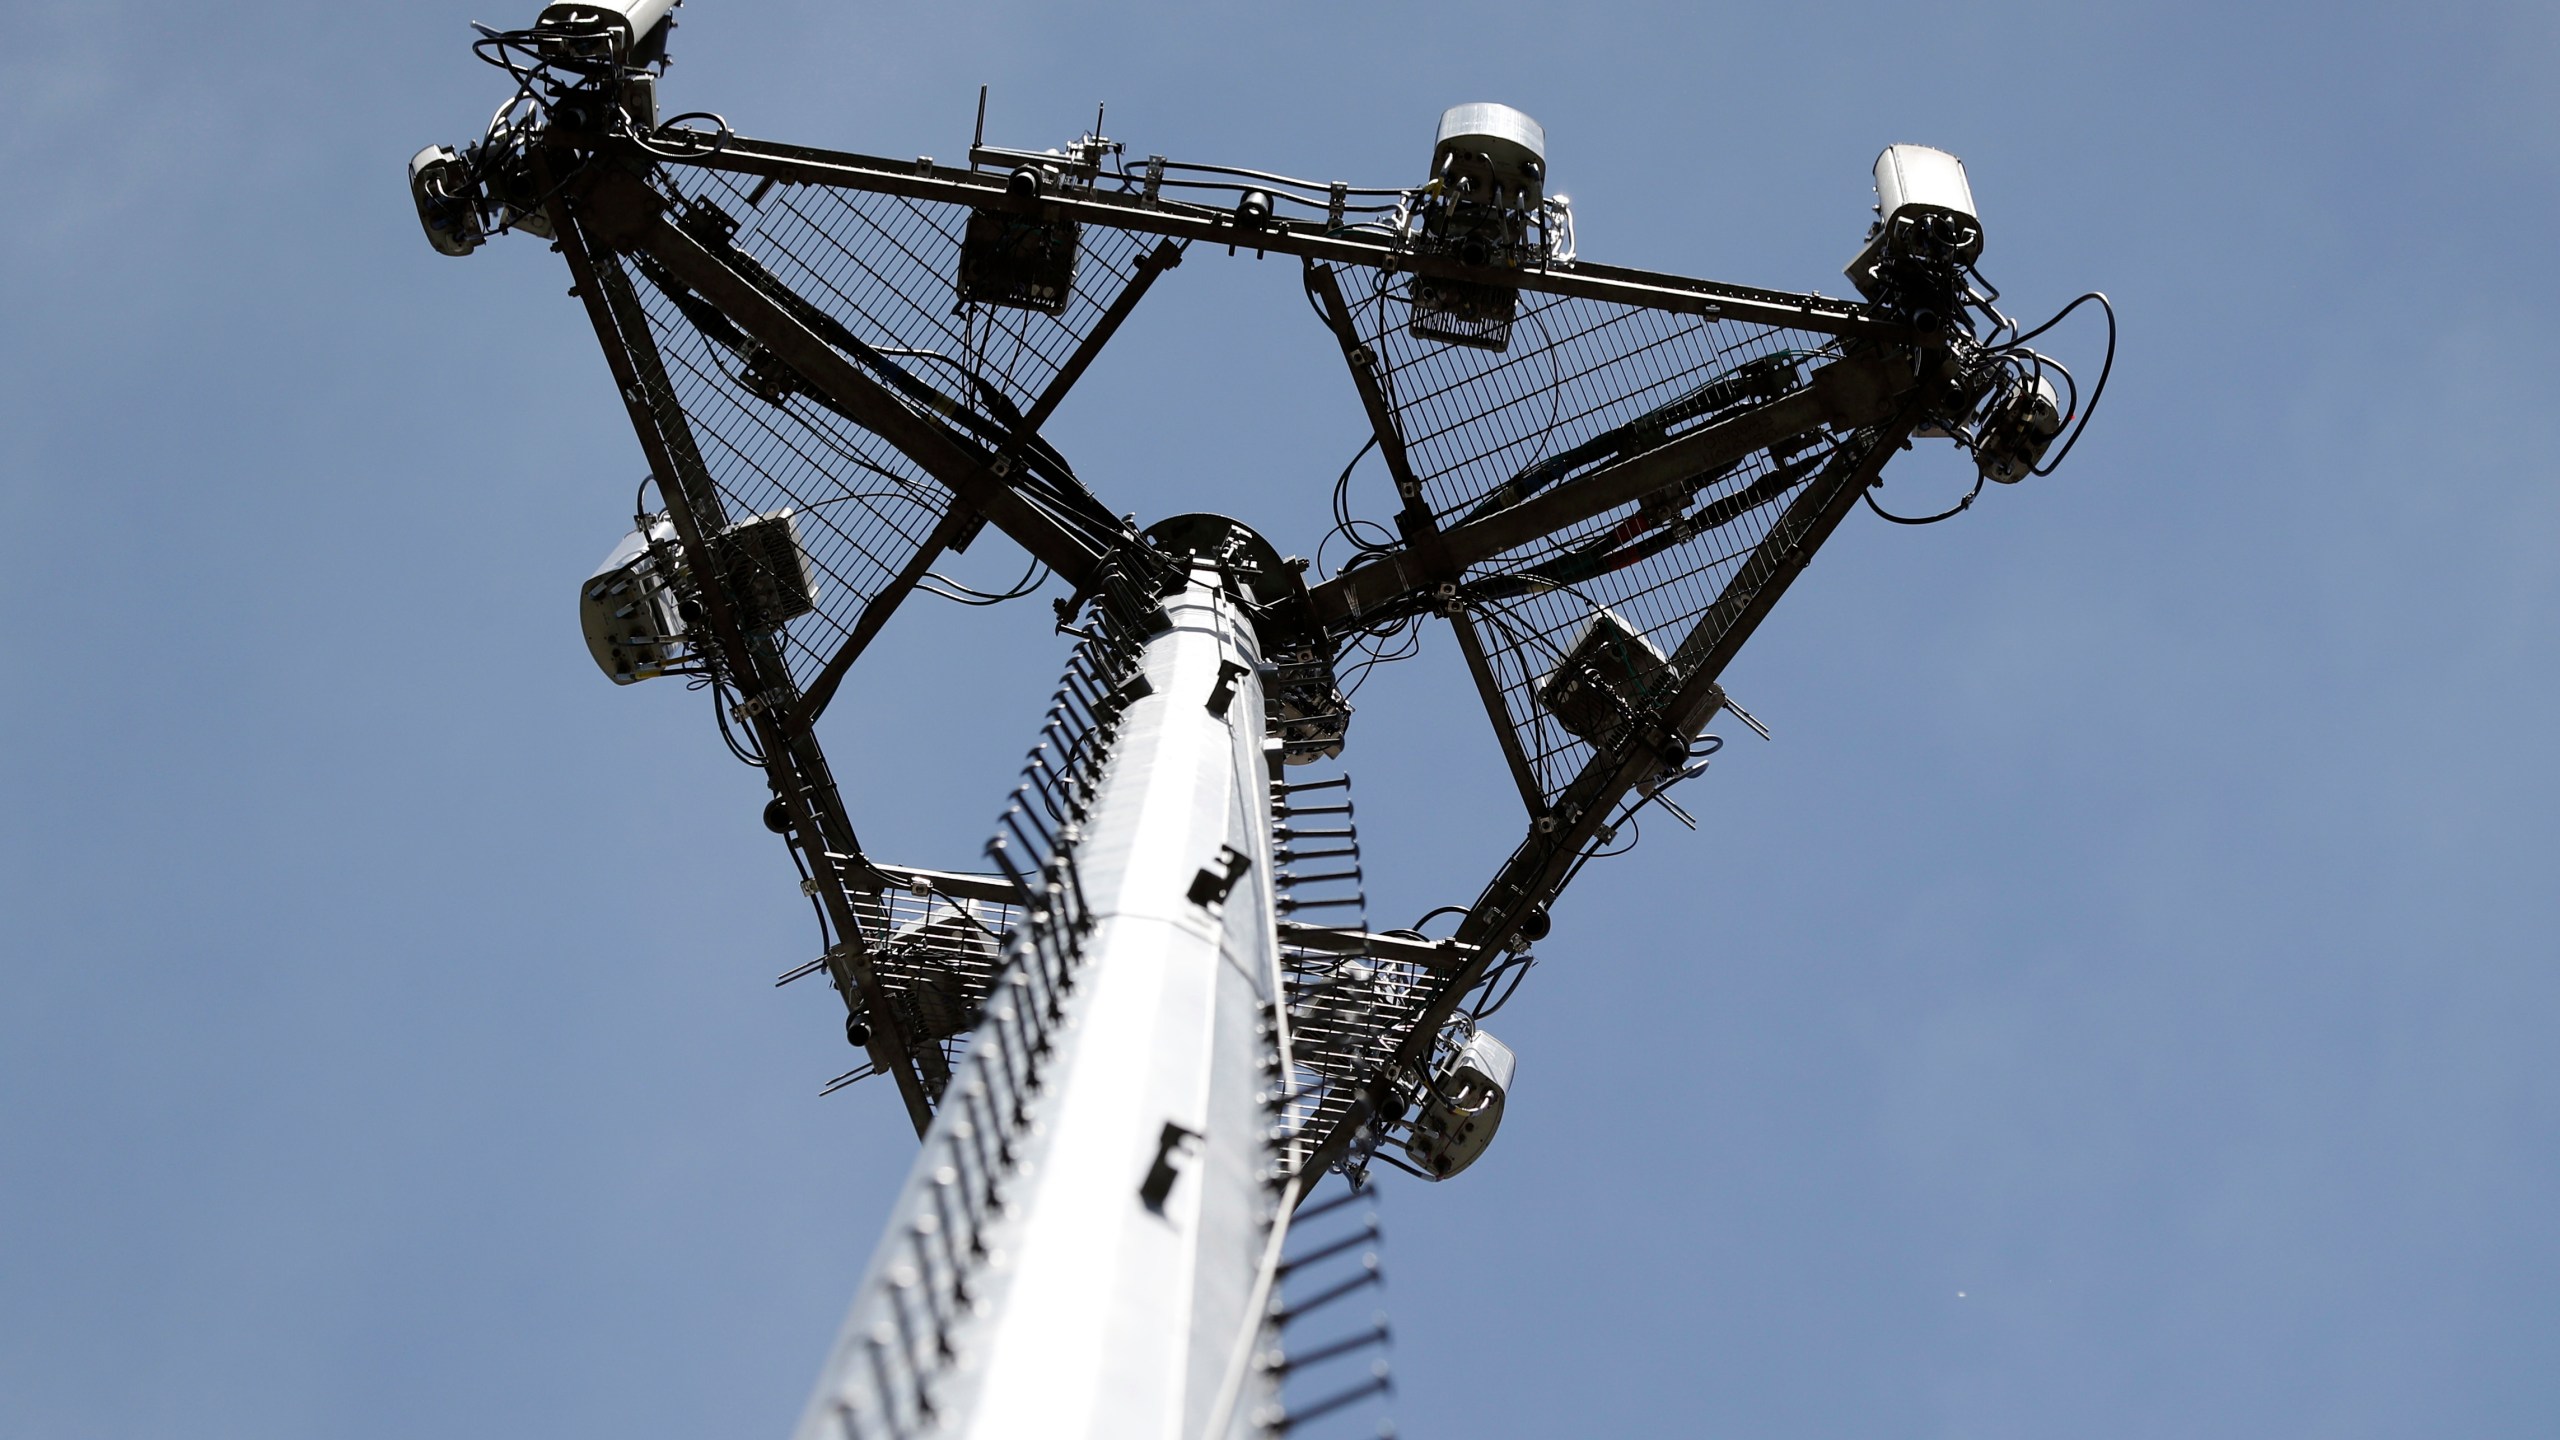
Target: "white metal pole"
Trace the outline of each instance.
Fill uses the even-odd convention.
[[[1089,924],[1076,971],[1043,1042],[1036,1083],[1023,1086],[1014,1125],[1002,1007],[1037,1003],[1036,986],[1003,984],[943,1105],[799,1430],[799,1440],[878,1435],[1200,1437],[1214,1419],[1228,1435],[1249,1429],[1264,1397],[1231,1395],[1232,1356],[1261,1320],[1254,1307],[1279,1207],[1272,1098],[1280,1084],[1282,1032],[1262,690],[1254,637],[1234,602],[1205,571],[1163,607],[1172,625],[1143,644],[1136,661],[1148,692],[1122,711],[1080,835],[1065,839]],[[970,1214],[971,1156],[989,1177],[993,1204]]]

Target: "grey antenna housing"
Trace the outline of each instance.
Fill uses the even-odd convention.
[[[1918,144],[1895,144],[1882,150],[1873,167],[1876,218],[1866,243],[1843,272],[1871,299],[1879,297],[1878,269],[1888,257],[1938,258],[1956,265],[1969,265],[1980,259],[1984,239],[1968,177],[1961,160],[1946,151]]]
[[[1544,199],[1546,139],[1542,125],[1523,112],[1504,104],[1478,102],[1454,106],[1444,111],[1438,126],[1431,170],[1433,180],[1451,188],[1465,186],[1479,203],[1520,211],[1535,211]]]
[[[1480,102],[1453,106],[1443,114],[1436,133],[1430,180],[1422,189],[1415,213],[1417,252],[1471,268],[1502,271],[1544,262],[1551,248],[1545,199],[1546,141],[1542,125],[1508,105]],[[1415,279],[1411,299],[1414,333],[1440,343],[1506,351],[1518,305],[1518,288],[1502,281],[1434,274]]]
[[[586,59],[633,56],[658,27],[667,21],[680,0],[570,0],[546,6],[533,26],[548,55]]]
[[[616,684],[630,684],[661,675],[680,658],[685,632],[672,562],[675,531],[662,515],[620,541],[580,590],[581,628],[597,666]]]

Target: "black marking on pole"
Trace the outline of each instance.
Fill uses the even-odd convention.
[[[1249,667],[1231,660],[1221,662],[1219,675],[1206,702],[1207,712],[1224,720],[1229,715],[1237,692],[1237,681],[1249,672]]]
[[[1231,846],[1222,846],[1219,860],[1214,867],[1205,867],[1198,871],[1189,888],[1188,897],[1191,903],[1206,909],[1222,904],[1251,863],[1250,857]]]
[[[1161,1130],[1156,1156],[1138,1191],[1140,1199],[1149,1211],[1161,1214],[1178,1175],[1176,1159],[1186,1154],[1189,1143],[1202,1137],[1202,1133],[1168,1120]]]

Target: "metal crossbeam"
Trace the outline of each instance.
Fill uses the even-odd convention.
[[[1032,500],[997,468],[1000,458],[965,444],[947,428],[927,420],[830,344],[765,287],[752,282],[697,237],[668,219],[657,195],[627,171],[603,169],[589,201],[599,235],[614,244],[649,252],[858,422],[892,444],[1057,573],[1079,586],[1090,579],[1104,547]]]
[[[1429,576],[1397,598],[1427,604],[1430,592],[1457,575],[1447,545],[1413,472],[1405,439],[1377,371],[1375,354],[1360,342],[1333,270],[1312,261],[1306,265],[1306,284],[1342,350],[1384,463],[1403,503],[1397,521],[1408,542],[1404,551],[1378,559],[1353,574],[1388,564],[1402,577],[1404,557],[1411,556],[1416,572]],[[1473,621],[1455,607],[1441,606],[1496,735],[1506,766],[1531,814],[1544,808],[1537,781],[1507,717],[1501,693]],[[1310,615],[1329,633],[1355,631],[1364,624],[1359,607],[1326,603],[1326,593],[1338,580],[1310,591]]]
[[[1455,582],[1467,568],[1646,497],[1687,478],[1727,466],[1747,456],[1826,426],[1843,432],[1876,421],[1912,383],[1908,365],[1898,355],[1871,355],[1837,361],[1814,372],[1810,385],[1578,477],[1542,494],[1436,535],[1434,546],[1416,545],[1350,569],[1311,590],[1312,612],[1327,626],[1352,625],[1379,614],[1425,605],[1436,587]]]
[[[1708,612],[1693,627],[1674,657],[1686,678],[1659,711],[1654,733],[1594,754],[1550,817],[1542,817],[1484,890],[1461,923],[1455,938],[1479,949],[1449,976],[1393,1057],[1380,1068],[1364,1104],[1329,1134],[1313,1141],[1310,1169],[1340,1161],[1361,1125],[1390,1097],[1393,1077],[1426,1059],[1440,1028],[1499,952],[1519,948],[1513,939],[1531,912],[1550,904],[1614,816],[1617,805],[1662,766],[1661,754],[1645,741],[1702,728],[1722,703],[1721,672],[1907,439],[1919,416],[1906,411],[1849,438],[1824,472],[1806,485]]]
[[[1859,301],[1714,282],[1664,273],[1578,261],[1565,268],[1470,266],[1444,256],[1415,255],[1387,236],[1349,231],[1332,234],[1324,223],[1275,217],[1249,227],[1227,210],[1083,186],[1028,198],[1007,193],[1008,175],[938,166],[927,160],[898,160],[735,136],[695,154],[646,153],[626,141],[606,143],[606,154],[625,164],[667,163],[762,177],[786,183],[827,186],[941,202],[1033,218],[1065,219],[1176,239],[1326,262],[1405,271],[1439,279],[1495,285],[1748,323],[1899,343],[1920,339],[1903,323]]]
[[[818,837],[819,843],[804,846],[820,900],[840,941],[827,956],[831,978],[850,1006],[857,995],[877,1018],[866,1048],[875,1067],[893,1077],[911,1121],[921,1135],[931,1121],[933,1081],[900,1027],[862,942],[863,927],[829,857],[860,852],[858,843],[817,743],[804,725],[785,725],[786,706],[761,705],[745,717],[764,745],[767,778],[803,835]],[[574,210],[563,196],[551,204],[554,232],[623,396],[638,439],[662,483],[672,521],[690,554],[710,554],[706,538],[726,520],[716,487],[711,485],[626,278],[609,257],[599,261]],[[732,673],[747,678],[757,695],[797,698],[788,671],[769,648],[752,644],[723,586],[704,586],[704,607]]]
[[[1336,336],[1398,495],[1404,543],[1310,589],[1304,611],[1322,632],[1340,637],[1393,617],[1432,612],[1450,621],[1531,819],[1531,833],[1463,923],[1458,949],[1432,951],[1439,994],[1374,1081],[1379,1088],[1426,1056],[1438,1028],[1530,911],[1551,903],[1612,812],[1660,763],[1646,745],[1705,723],[1720,695],[1700,641],[1730,654],[1785,585],[1769,568],[1818,546],[1860,488],[1827,473],[1805,487],[1680,647],[1681,691],[1617,744],[1597,749],[1565,789],[1550,798],[1531,769],[1462,589],[1473,567],[1764,451],[1825,430],[1850,434],[1881,419],[1913,384],[1908,360],[1873,341],[1908,338],[1898,325],[1854,304],[1585,266],[1564,270],[1497,271],[1400,253],[1379,237],[1318,234],[1279,220],[1248,229],[1223,212],[1087,189],[1027,198],[1007,191],[1000,177],[736,139],[716,152],[672,163],[949,203],[1034,218],[1106,225],[1165,236],[1023,416],[1012,449],[1027,443],[1158,274],[1179,261],[1181,244],[1208,241],[1304,256],[1309,290]],[[1867,347],[1814,369],[1803,385],[1567,479],[1553,488],[1443,525],[1430,506],[1377,358],[1361,340],[1331,267],[1343,264],[1410,271],[1660,310],[1859,337]],[[1005,475],[1013,456],[956,434],[868,375],[846,354],[847,338],[821,333],[813,307],[744,257],[724,253],[720,233],[672,219],[661,196],[629,169],[606,165],[575,203],[588,223],[618,246],[648,253],[836,408],[884,438],[958,497],[919,552],[873,599],[794,713],[802,736],[890,611],[976,513],[1079,586],[1103,553],[1090,513],[1070,520]],[[1747,507],[1788,481],[1776,476],[1722,504]],[[1344,1133],[1314,1138],[1320,1156],[1338,1156]],[[1819,493],[1827,523],[1806,523],[1806,497]]]

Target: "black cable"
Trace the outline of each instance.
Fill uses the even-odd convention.
[[[1984,477],[1979,474],[1970,492],[1952,508],[1933,515],[1922,517],[1908,517],[1892,513],[1882,508],[1874,499],[1872,488],[1861,491],[1862,497],[1869,509],[1885,520],[1902,525],[1916,526],[1938,523],[1965,512],[1982,492],[1984,487]]]
[[[738,760],[754,768],[765,769],[768,762],[761,753],[741,743],[731,728],[728,706],[726,702],[727,687],[715,677],[709,687],[714,697],[715,718],[721,738]]]
[[[956,603],[977,607],[987,607],[1028,596],[1040,588],[1050,577],[1046,566],[1035,559],[1022,579],[1004,593],[981,591],[934,572],[929,572],[917,586],[918,590]]]
[[[2103,293],[2093,291],[2073,301],[2043,326],[2021,338],[2021,342],[2057,324],[2081,304],[2093,298],[2099,303],[2107,319],[2107,341],[2100,374],[2090,394],[2086,407],[2079,415],[2079,422],[2058,454],[2048,463],[2032,472],[2040,476],[2052,474],[2061,465],[2086,429],[2102,397],[2111,373],[2117,338],[2117,322],[2111,303]]]
[[[1348,483],[1359,463],[1379,443],[1373,430],[1339,474],[1332,491],[1332,508],[1336,531],[1348,531],[1353,520],[1348,513]]]
[[[2109,316],[2113,315],[2111,304],[2103,293],[2092,291],[2077,297],[2066,305],[2053,316],[2033,329],[2019,335],[2003,349],[2012,348],[2023,345],[2055,327],[2082,305],[2093,299],[2098,301]]]
[[[1377,643],[1374,639],[1365,644],[1356,639],[1345,647],[1346,652],[1357,651],[1361,658],[1352,664],[1342,667],[1336,682],[1336,687],[1346,704],[1355,697],[1358,689],[1368,673],[1377,663]]]
[[[1332,187],[1329,182],[1316,182],[1247,169],[1189,162],[1163,160],[1163,169],[1238,176],[1313,191],[1330,193]],[[1344,195],[1385,196],[1404,196],[1411,187],[1362,188],[1345,186]]]
[[[1349,481],[1361,460],[1379,443],[1373,431],[1339,475],[1332,491],[1332,513],[1335,524],[1325,537],[1326,542],[1339,534],[1361,555],[1382,554],[1398,548],[1391,542],[1373,543],[1364,539],[1359,532],[1361,526],[1379,530],[1382,535],[1391,534],[1378,522],[1352,517],[1349,512]],[[1321,566],[1324,541],[1320,541],[1318,558]]]
[[[1003,592],[986,592],[936,573],[930,573],[926,577],[954,591],[979,599],[997,601],[1016,599],[1030,594],[1048,579],[1047,567],[1035,558],[1027,567],[1023,576]]]
[[[1242,194],[1262,193],[1276,202],[1289,202],[1330,215],[1332,210],[1329,198],[1317,199],[1280,189],[1234,182],[1210,181],[1189,181],[1161,178],[1154,182],[1159,190],[1176,189],[1209,190]],[[1343,207],[1344,214],[1369,214],[1390,213],[1398,207],[1391,205],[1352,205],[1346,203]]]
[[[471,44],[475,57],[505,71],[518,80],[520,87],[529,87],[535,79],[549,80],[550,62],[540,54],[533,31],[498,31],[477,22],[471,22],[482,35]],[[531,64],[521,67],[508,54],[512,49],[527,53]]]
[[[1327,532],[1326,541],[1339,534],[1354,547],[1356,553],[1344,568],[1357,564],[1359,556],[1389,553],[1397,549],[1393,533],[1379,522],[1352,517],[1349,513],[1348,482],[1359,461],[1379,443],[1374,430],[1337,479],[1333,494],[1334,529]],[[1311,309],[1330,332],[1333,324],[1310,288],[1305,295]],[[1394,405],[1391,380],[1385,373],[1382,364],[1379,378],[1390,409]],[[1379,531],[1385,540],[1375,543],[1363,539],[1359,532],[1362,526]],[[1319,542],[1319,563],[1322,557],[1324,541]]]
[[[2026,355],[2033,366],[2035,378],[2040,380],[2047,369],[2061,375],[2065,383],[2064,400],[2061,412],[2062,421],[2066,423],[2076,416],[2080,409],[2080,394],[2075,376],[2062,362],[2041,352],[2021,347],[2011,353]]]
[[[804,884],[804,892],[817,916],[821,937],[822,955],[833,950],[835,942],[833,929],[823,904],[819,901],[815,892],[814,878],[807,866],[798,846],[794,845],[785,837],[786,851]]]
[[[1605,849],[1593,848],[1584,850],[1574,861],[1549,894],[1550,901],[1572,885],[1586,866],[1593,860],[1618,857],[1631,852],[1641,841],[1641,832],[1636,813],[1644,802],[1640,801],[1622,812],[1615,821],[1604,827],[1594,839],[1594,846],[1611,845],[1616,847]],[[1616,845],[1616,838],[1621,831],[1627,832],[1628,838],[1623,845]]]
[[[1471,617],[1487,621],[1503,632],[1515,648],[1526,649],[1530,643],[1542,647],[1559,663],[1568,658],[1566,651],[1554,641],[1533,630],[1524,631],[1516,627],[1490,603],[1474,599],[1462,591],[1458,598],[1459,604]],[[1569,585],[1556,584],[1551,588],[1567,591],[1590,603]]]
[[[1484,996],[1470,1011],[1471,1018],[1479,1023],[1499,1012],[1517,993],[1537,962],[1533,954],[1523,953],[1508,960],[1487,975],[1478,988]],[[1492,998],[1492,985],[1507,971],[1511,972],[1509,985],[1498,998]]]
[[[1502,980],[1533,958],[1529,952],[1524,951],[1506,954],[1479,976],[1475,990],[1489,993]]]
[[[1310,181],[1239,168],[1168,160],[1150,156],[1161,167],[1151,182],[1156,191],[1173,188],[1237,192],[1263,190],[1277,200],[1286,200],[1330,214],[1333,207],[1333,188],[1330,183]],[[1390,214],[1406,204],[1410,188],[1343,187],[1345,214]],[[1124,150],[1116,157],[1114,173],[1125,189],[1143,189],[1151,183],[1145,166],[1132,170]],[[1259,183],[1247,184],[1231,181],[1203,181],[1168,178],[1171,171],[1239,176]],[[1350,204],[1353,197],[1397,197],[1394,204]]]
[[[1614,858],[1631,852],[1641,841],[1640,823],[1632,807],[1611,829],[1613,836],[1612,840],[1604,843],[1613,844],[1615,848],[1597,849],[1587,852],[1573,873],[1578,875],[1580,865],[1594,859]],[[1622,830],[1628,833],[1628,838],[1623,845],[1615,845],[1614,832]]]
[[[1420,616],[1414,616],[1407,622],[1398,622],[1399,627],[1410,624],[1393,652],[1387,652],[1381,644],[1373,644],[1367,652],[1367,658],[1350,672],[1347,681],[1341,685],[1341,692],[1346,702],[1352,698],[1372,671],[1381,665],[1395,663],[1412,658],[1420,652],[1421,637]],[[1397,638],[1392,631],[1379,639]]]
[[[1997,307],[2002,292],[1980,272],[1976,264],[1968,263],[1963,271],[1980,290],[1969,291],[1967,302],[1982,310],[1993,322],[1992,330],[1982,343],[1987,347],[1995,346],[2001,333],[2005,330],[2014,334],[2017,328],[2016,323]]]
[[[868,500],[899,500],[920,505],[929,504],[936,496],[920,495],[913,488],[902,488],[894,491],[880,492],[847,492],[812,501],[801,502],[797,508],[800,513],[810,513],[830,505]],[[909,485],[906,478],[865,461],[860,463],[890,479],[899,481],[902,487]]]
[[[2071,455],[2071,446],[2079,446],[2079,438],[2089,432],[2089,422],[2097,413],[2097,404],[2107,393],[2107,378],[2115,374],[2115,305],[2107,305],[2107,298],[2091,290],[2107,313],[2107,357],[2097,365],[2097,383],[2089,387],[2089,405],[2079,407],[2079,388],[2074,383],[2074,406],[2079,408],[2079,424],[2071,428],[2071,438],[2064,442],[2060,453],[2035,470],[2035,474],[2053,474]]]
[[[693,111],[670,117],[645,134],[636,126],[625,127],[626,136],[640,149],[657,158],[682,161],[715,155],[726,149],[734,138],[734,131],[722,115],[710,111]],[[677,130],[678,123],[690,119],[709,119],[717,126],[715,133],[707,142],[695,143],[697,133]],[[688,149],[661,149],[651,143],[652,138],[671,134],[681,136],[694,146]]]
[[[1444,905],[1427,912],[1415,922],[1411,929],[1419,934],[1424,926],[1442,915],[1453,914],[1464,916],[1472,913],[1470,907],[1458,905]]]
[[[1382,1145],[1370,1152],[1367,1158],[1372,1161],[1384,1161],[1392,1168],[1427,1181],[1439,1181],[1445,1177],[1431,1174],[1397,1159],[1386,1151]]]

